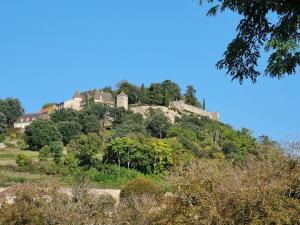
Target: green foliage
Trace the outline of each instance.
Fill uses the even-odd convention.
[[[181,91],[179,85],[175,83],[170,80],[166,80],[162,82],[162,87],[164,91],[165,100],[166,99],[168,99],[170,101],[177,101],[181,99]],[[168,107],[170,105],[166,103],[168,102],[164,102],[164,105]]]
[[[38,150],[42,148],[43,146],[48,145],[48,147],[51,142],[60,141],[61,141],[61,135],[55,125],[52,121],[44,120],[37,120],[33,122],[28,126],[27,126],[25,130],[25,134],[24,138],[26,142],[32,150]]]
[[[39,151],[39,160],[41,161],[45,161],[49,158],[51,153],[50,150],[49,146],[45,145],[47,146],[43,146]]]
[[[96,165],[96,168],[92,168],[86,172],[88,176],[92,181],[98,182],[106,187],[116,188],[124,185],[131,180],[135,179],[139,177],[144,177],[144,174],[141,173],[136,170],[116,166],[118,165],[106,164],[98,164],[100,165]]]
[[[124,138],[116,138],[110,142],[106,148],[105,154],[104,158],[105,162],[110,163],[116,164],[120,167],[121,166],[129,168],[139,169],[144,160],[145,155],[142,152],[143,149],[139,142],[133,139],[126,137],[122,137]]]
[[[143,104],[148,104],[149,101],[148,96],[147,89],[146,89],[144,84],[142,84],[140,90],[140,103]]]
[[[150,134],[154,137],[160,138],[161,139],[165,137],[170,127],[170,123],[168,119],[164,114],[163,112],[159,111],[152,111],[150,116],[148,119],[147,124],[147,129]]]
[[[152,197],[158,200],[159,200],[163,197],[164,193],[163,189],[160,186],[153,182],[144,178],[140,177],[139,177],[127,183],[124,188],[122,188],[120,195],[121,200],[128,201],[128,199],[132,198],[133,197],[142,198],[146,196],[148,197]]]
[[[72,155],[73,153],[75,157],[79,162],[79,166],[83,166],[88,168],[94,165],[97,161],[102,160],[103,154],[104,154],[101,148],[102,144],[102,142],[100,138],[97,134],[93,133],[90,133],[86,135],[82,135],[78,138],[71,140],[68,146],[68,150]]]
[[[89,114],[85,112],[81,112],[80,115],[80,123],[82,126],[82,131],[86,134],[91,133],[95,133],[99,132],[100,126],[100,121],[97,117],[97,116],[93,114]]]
[[[128,100],[129,104],[134,104],[139,102],[140,90],[137,86],[126,81],[121,81],[118,85],[118,93],[121,93],[123,91],[127,96],[128,94]]]
[[[123,118],[127,115],[127,111],[123,108],[119,108],[120,107],[116,108],[109,108],[108,113],[108,115],[114,119],[113,123],[113,127],[115,127],[123,121]]]
[[[63,157],[63,165],[68,169],[69,173],[69,174],[73,174],[78,172],[79,170],[79,162],[78,158],[77,158],[72,154],[67,154],[67,155]]]
[[[196,107],[200,106],[200,102],[199,104],[197,97],[196,96],[196,91],[193,86],[189,85],[188,87],[187,85],[187,89],[185,94],[184,95],[185,103],[193,106],[198,106]]]
[[[300,66],[300,58],[299,43],[300,37],[299,33],[300,9],[298,2],[292,1],[281,1],[275,0],[263,1],[233,0],[222,0],[218,1],[210,0],[201,0],[200,3],[207,2],[214,5],[207,14],[212,15],[216,15],[218,11],[223,12],[229,10],[237,13],[242,16],[237,28],[237,35],[229,44],[222,60],[216,64],[219,69],[226,69],[228,74],[234,79],[238,79],[242,83],[244,79],[251,79],[253,83],[261,73],[257,69],[259,59],[261,58],[260,52],[263,50],[270,52],[268,63],[264,74],[273,77],[280,78],[286,75],[290,75],[295,74],[297,66]]]
[[[147,161],[145,160],[145,164],[148,161],[150,163],[146,166],[148,166],[148,171],[150,166],[150,172],[157,174],[162,173],[166,170],[170,169],[169,168],[173,163],[173,154],[172,149],[169,144],[164,141],[155,139],[152,139],[147,142],[144,146],[148,151],[147,152],[148,157]]]
[[[3,134],[6,130],[7,126],[7,122],[5,114],[4,115],[1,111],[0,114],[0,134]]]
[[[116,164],[121,167],[132,168],[144,173],[162,173],[171,166],[173,161],[172,156],[172,149],[168,144],[163,141],[155,139],[145,139],[142,141],[126,137],[113,139],[106,147],[104,162],[109,163]]]
[[[17,165],[21,167],[27,166],[31,164],[31,158],[28,156],[24,154],[18,154],[16,160]]]
[[[93,103],[94,104],[90,104],[83,109],[84,110],[80,112],[81,116],[81,120],[83,116],[90,115],[94,115],[99,119],[97,120],[102,120],[107,113],[108,113],[109,107],[106,106],[101,104],[97,104]]]
[[[164,90],[161,84],[157,83],[152,83],[149,88],[148,91],[148,104],[153,105],[164,105],[165,98],[164,94]]]
[[[60,122],[56,125],[62,137],[62,140],[65,145],[69,143],[70,140],[80,135],[81,133],[82,127],[80,124],[80,123],[73,121],[68,121],[64,122]]]
[[[20,102],[18,99],[8,98],[6,99],[0,99],[0,112],[3,114],[4,114],[6,121],[6,126],[4,127],[12,127],[14,122],[21,116],[23,115],[24,111]],[[2,115],[2,121],[4,118]],[[3,127],[3,124],[2,125]]]
[[[54,141],[56,142],[51,142],[49,146],[50,150],[51,154],[52,152],[53,158],[55,163],[57,164],[61,161],[63,153],[63,143],[60,141]]]
[[[60,110],[55,110],[50,116],[52,121],[55,123],[70,121],[73,121],[78,122],[78,112],[76,110],[70,109],[58,109]]]
[[[136,114],[132,113],[127,115],[122,118],[122,122],[116,127],[116,136],[126,136],[134,134],[136,135],[139,134],[145,134],[147,133],[143,117],[141,114]]]
[[[226,158],[235,162],[239,162],[243,161],[248,154],[252,154],[256,146],[256,140],[252,136],[250,131],[246,129],[239,130],[235,130],[231,127],[223,124],[219,122],[205,118],[200,118],[193,116],[183,116],[182,118],[177,120],[177,124],[171,128],[168,134],[168,137],[178,137],[178,139],[186,149],[188,149],[192,151],[196,157],[216,158],[223,158],[222,154],[226,155]]]

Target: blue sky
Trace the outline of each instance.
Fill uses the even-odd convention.
[[[300,117],[299,72],[294,76],[279,80],[262,77],[255,86],[248,81],[241,86],[238,82],[232,82],[225,72],[216,70],[215,64],[221,57],[228,43],[235,35],[235,30],[239,17],[228,12],[216,17],[209,18],[205,15],[207,8],[198,6],[197,1],[187,0],[154,0],[150,1],[132,0],[91,0],[87,1],[71,0],[55,0],[50,1],[28,0],[24,1],[3,1],[0,5],[0,98],[19,97],[27,112],[37,112],[44,102],[58,102],[70,98],[75,91],[101,87],[109,85],[113,86],[119,81],[125,79],[136,84],[158,82],[169,79],[179,83],[183,90],[190,84],[196,86],[199,99],[206,98],[207,109],[220,112],[222,121],[230,124],[237,128],[246,127],[251,129],[256,136],[266,134],[279,141],[287,135],[300,136]],[[267,59],[263,58],[261,62],[262,67]]]

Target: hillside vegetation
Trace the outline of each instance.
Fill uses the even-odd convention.
[[[20,134],[16,129],[11,129],[11,122],[7,122],[2,131],[1,139],[10,149],[0,150],[0,164],[1,168],[0,185],[7,186],[17,183],[27,183],[28,188],[16,190],[16,202],[11,205],[3,203],[1,210],[0,224],[158,224],[300,224],[300,170],[299,157],[286,154],[283,148],[265,136],[256,139],[247,128],[239,130],[221,122],[194,115],[183,115],[172,124],[163,112],[158,110],[150,110],[147,118],[121,108],[107,107],[90,101],[83,110],[62,109],[51,112],[49,120],[36,120],[26,127],[24,134]],[[114,93],[125,91],[133,103],[152,101],[150,96],[153,90],[163,90],[163,98],[169,96],[171,100],[184,98],[187,103],[195,93],[190,86],[186,94],[182,95],[178,86],[169,80],[159,84],[153,84],[148,88],[136,86],[127,82],[122,82],[117,90],[105,89]],[[87,194],[88,188],[99,187],[121,188],[120,202],[116,202],[108,196],[94,197]],[[69,198],[58,192],[57,186],[73,186],[73,197]],[[111,119],[112,123],[109,127],[104,125],[107,118]],[[197,100],[194,104],[200,106]]]

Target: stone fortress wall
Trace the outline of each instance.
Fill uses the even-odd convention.
[[[184,103],[184,101],[172,101],[169,108],[172,109],[177,110],[181,112],[184,112],[193,113],[200,116],[205,116],[210,118],[211,119],[220,121],[220,117],[219,113],[215,112],[211,112],[204,110],[200,108],[195,107]]]
[[[149,111],[149,109],[160,110],[166,115],[169,120],[173,123],[175,122],[176,117],[181,117],[183,113],[184,114],[195,114],[195,115],[208,117],[211,119],[219,121],[220,119],[219,113],[214,112],[210,112],[190,105],[185,104],[184,101],[175,101],[170,104],[169,108],[164,106],[143,106],[131,105],[130,108],[134,113],[138,113],[143,115],[144,118],[147,118]]]

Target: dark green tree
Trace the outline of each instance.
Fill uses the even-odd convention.
[[[14,122],[21,116],[24,114],[24,110],[19,100],[17,99],[12,98],[8,98],[3,100],[0,99],[0,112],[1,112],[5,115],[7,128],[8,127],[12,127]]]
[[[70,121],[73,121],[78,122],[79,120],[78,115],[79,115],[77,111],[72,109],[60,109],[55,111],[50,115],[51,119],[54,123]]]
[[[107,86],[103,88],[102,91],[104,92],[108,92],[113,94],[113,90],[111,86]]]
[[[146,89],[144,84],[142,84],[140,90],[140,103],[143,104],[148,104],[149,100],[148,99],[147,93],[147,89]]]
[[[62,140],[65,145],[72,139],[80,135],[81,133],[82,127],[80,123],[73,121],[68,121],[64,122],[60,122],[56,125],[62,137]]]
[[[98,117],[94,114],[90,114],[86,112],[82,111],[84,112],[80,112],[79,116],[80,120],[79,121],[82,127],[82,131],[87,134],[88,133],[98,133],[100,128],[100,121]]]
[[[126,81],[121,81],[118,85],[118,93],[123,92],[128,95],[128,100],[129,104],[135,104],[139,102],[140,90],[137,86],[133,84]]]
[[[158,110],[159,111],[153,111],[149,113],[151,114],[147,121],[147,131],[154,137],[160,138],[161,139],[165,137],[171,125],[168,119],[164,114],[163,112]]]
[[[109,116],[113,118],[114,122],[113,120],[113,127],[115,127],[122,122],[123,118],[127,115],[127,111],[122,107],[123,108],[116,107],[112,107],[114,108],[109,108],[108,113]]]
[[[102,120],[109,111],[110,107],[109,109],[107,106],[100,104],[90,104],[89,106],[84,108],[83,113],[85,114],[94,115],[100,120]]]
[[[206,110],[206,101],[204,97],[203,100],[202,106],[203,110]]]
[[[63,143],[60,141],[54,141],[56,142],[51,142],[49,146],[50,150],[51,154],[52,152],[54,162],[57,164],[61,161],[63,154]]]
[[[185,100],[185,103],[193,106],[199,106],[199,103],[196,96],[196,91],[193,86],[189,85],[188,87],[187,85],[187,89],[186,92],[184,96]]]
[[[90,133],[86,135],[81,135],[79,138],[71,140],[68,146],[68,151],[74,155],[79,161],[79,166],[83,166],[88,168],[92,166],[98,161],[102,159],[104,152],[101,150],[102,142],[100,138],[97,134],[93,133]]]
[[[176,101],[181,99],[181,91],[179,86],[175,83],[170,80],[164,80],[166,81],[162,82],[162,87],[164,90],[164,94],[166,99],[167,98],[171,101]]]
[[[143,117],[141,114],[136,114],[132,113],[127,115],[123,118],[121,123],[116,127],[116,135],[119,136],[125,136],[135,134],[145,134],[147,133]]]
[[[226,69],[228,74],[234,79],[238,79],[242,83],[244,79],[251,79],[253,83],[261,73],[257,70],[258,60],[260,59],[262,49],[270,53],[268,63],[266,68],[264,74],[273,77],[280,78],[286,75],[291,75],[296,73],[296,67],[300,65],[300,50],[299,45],[300,35],[299,31],[300,27],[300,5],[298,1],[284,0],[270,0],[266,1],[258,0],[200,0],[200,5],[204,2],[208,2],[214,6],[209,10],[208,15],[215,15],[219,12],[223,12],[229,10],[237,13],[242,17],[237,27],[237,35],[228,46],[223,58],[217,64],[218,69]]]
[[[62,137],[54,123],[52,121],[44,120],[37,120],[33,122],[28,126],[27,126],[25,130],[25,134],[24,138],[26,142],[31,150],[39,150],[44,146],[56,141],[61,141]]]
[[[148,93],[148,103],[151,105],[164,105],[165,100],[164,95],[164,90],[161,84],[157,83],[152,83],[149,88]]]
[[[0,134],[4,133],[6,131],[7,125],[7,121],[5,116],[1,111],[0,113]]]

